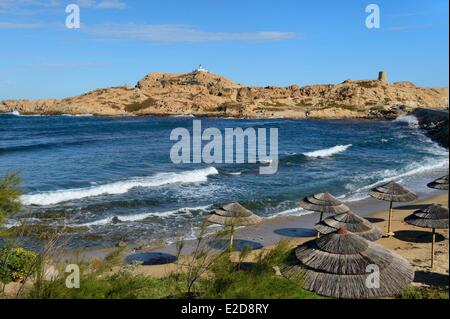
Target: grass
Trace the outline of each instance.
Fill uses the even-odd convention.
[[[85,227],[71,227],[67,226],[63,227],[62,226],[54,227],[44,224],[21,224],[23,225],[13,227],[6,229],[0,229],[0,237],[9,238],[26,237],[41,240],[45,240],[51,238],[56,234],[69,234],[77,232],[87,232],[89,228]]]
[[[149,97],[149,98],[141,102],[134,102],[125,106],[125,111],[130,112],[135,112],[151,107],[158,105],[155,103],[158,101],[153,98]]]
[[[154,279],[140,275],[136,275],[126,272],[122,272],[106,277],[99,277],[95,274],[82,276],[80,280],[80,288],[76,289],[68,289],[65,284],[65,280],[61,279],[44,283],[45,285],[39,288],[35,286],[27,293],[26,298],[53,299],[139,299],[143,298],[150,299],[158,299],[169,298],[178,294],[179,290],[177,283],[174,279],[170,278],[164,279]]]
[[[303,289],[297,284],[283,277],[275,275],[274,270],[267,270],[255,272],[240,270],[223,273],[208,285],[203,297],[205,298],[224,299],[312,299],[321,298],[313,293]]]
[[[400,299],[449,299],[449,292],[448,288],[434,288],[418,287],[410,286],[406,288],[396,297]]]

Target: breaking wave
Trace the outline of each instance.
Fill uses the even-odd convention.
[[[349,145],[339,145],[329,148],[319,150],[310,152],[306,152],[302,154],[308,157],[315,157],[313,158],[322,157],[327,157],[340,153],[344,152],[353,145],[351,144],[347,144]]]
[[[153,216],[162,217],[166,217],[170,216],[184,213],[184,214],[193,212],[198,211],[202,211],[206,212],[212,206],[200,206],[198,207],[187,207],[169,211],[159,212],[153,212],[129,215],[115,216],[110,217],[101,219],[94,221],[81,224],[74,224],[73,226],[81,227],[98,226],[107,225],[113,223],[113,219],[117,218],[118,222],[130,222],[141,221]]]
[[[63,202],[97,196],[104,195],[116,195],[126,193],[132,189],[138,187],[156,187],[176,183],[194,183],[207,181],[207,177],[211,175],[218,175],[217,169],[213,167],[208,168],[189,171],[185,171],[180,173],[161,173],[148,177],[142,177],[100,185],[93,186],[85,188],[81,188],[61,190],[52,191],[23,195],[21,198],[22,203],[26,205],[34,205],[41,206],[52,205]]]

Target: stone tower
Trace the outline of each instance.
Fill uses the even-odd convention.
[[[378,80],[382,82],[382,83],[387,85],[388,83],[387,73],[384,71],[380,71],[378,76]]]

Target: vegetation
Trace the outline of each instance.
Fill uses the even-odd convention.
[[[293,249],[287,241],[280,241],[274,248],[252,251],[248,246],[238,253],[234,253],[230,246],[219,252],[210,250],[208,241],[225,238],[234,233],[234,227],[226,227],[212,236],[206,236],[207,224],[202,224],[191,253],[187,256],[181,254],[186,245],[182,239],[178,242],[176,269],[163,278],[157,279],[142,275],[137,270],[138,264],[125,265],[122,257],[124,252],[119,247],[102,260],[81,261],[77,260],[70,262],[58,255],[63,253],[64,244],[59,236],[67,230],[57,229],[40,238],[44,243],[38,253],[29,251],[19,246],[20,240],[9,240],[0,247],[0,297],[14,298],[63,299],[85,299],[89,298],[104,299],[171,298],[244,298],[249,299],[264,298],[303,299],[322,298],[314,293],[304,290],[298,282],[291,281],[279,275],[279,267],[289,264]],[[7,174],[0,182],[0,211],[3,218],[20,210],[20,179],[17,174]],[[410,286],[396,297],[403,299],[449,299],[448,290],[444,289],[417,287]],[[68,263],[76,264],[80,270],[80,287],[71,289],[66,286],[67,274],[64,269]],[[17,226],[12,233],[20,239],[37,229]],[[15,281],[15,290],[6,294],[6,286]],[[42,228],[42,232],[50,230]]]
[[[396,297],[402,299],[449,299],[449,292],[448,288],[439,288],[419,287],[410,286],[406,288]]]
[[[37,258],[37,254],[33,252],[26,250],[22,248],[13,248],[5,247],[0,250],[0,265],[2,265],[0,268],[0,282],[7,283],[24,279],[30,273],[31,269]]]
[[[57,235],[68,234],[79,232],[87,232],[89,227],[81,227],[59,226],[51,226],[46,224],[26,223],[19,224],[21,225],[8,228],[9,229],[0,230],[0,236],[5,238],[9,238],[26,237],[38,240],[47,240],[52,238]]]
[[[221,112],[225,113],[230,112],[235,112],[242,113],[242,112],[244,109],[243,105],[237,102],[233,101],[228,101],[223,103],[217,107],[210,110],[209,111],[217,112]]]
[[[20,210],[21,206],[19,199],[21,192],[19,186],[21,181],[19,175],[16,173],[7,173],[2,180],[0,178],[0,227],[6,216],[14,213]]]
[[[374,81],[359,81],[357,82],[358,86],[369,89],[371,88],[375,88],[379,86],[380,85],[376,82]]]
[[[130,104],[125,106],[125,111],[130,112],[135,112],[148,108],[152,107],[157,105],[157,100],[153,98],[149,97],[149,98],[141,102],[134,102]]]

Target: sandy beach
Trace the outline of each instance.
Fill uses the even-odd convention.
[[[407,216],[424,205],[434,203],[446,206],[448,200],[447,193],[441,192],[436,192],[433,197],[421,198],[411,203],[394,205],[394,209],[392,226],[395,232],[393,237],[380,239],[378,243],[394,251],[407,259],[415,269],[416,273],[414,285],[437,286],[449,286],[448,230],[437,230],[435,261],[435,267],[432,271],[429,266],[430,261],[431,237],[431,231],[406,224],[403,220]],[[314,238],[315,232],[311,229],[318,217],[315,213],[303,216],[288,216],[269,219],[258,225],[240,229],[237,232],[236,237],[238,241],[248,241],[256,247],[265,246],[261,249],[271,249],[281,239],[288,239],[293,247]],[[144,266],[137,267],[136,272],[158,278],[166,276],[177,267],[172,263],[167,265]],[[387,229],[387,216],[388,212],[385,208],[374,213],[369,211],[360,214],[379,226],[383,231]],[[138,253],[156,253],[175,254],[175,245],[170,245],[165,248],[142,251]],[[383,206],[387,208],[386,203],[368,199],[372,206],[368,206],[373,210]],[[257,248],[246,260],[250,262],[259,250]],[[356,211],[358,204],[350,205]],[[190,252],[188,244],[184,253]]]

